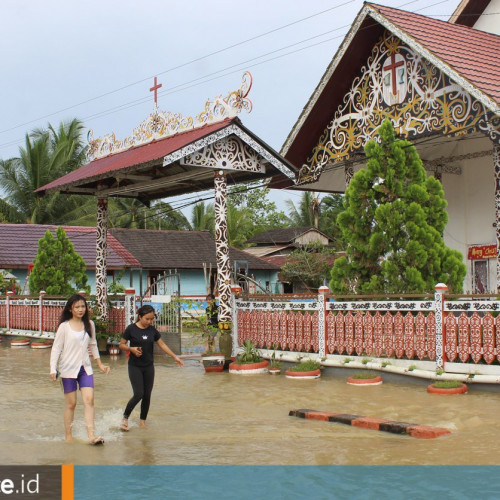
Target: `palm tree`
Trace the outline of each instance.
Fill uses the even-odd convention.
[[[319,227],[320,211],[321,200],[317,197],[315,193],[310,191],[303,191],[298,208],[291,200],[286,200],[286,203],[289,209],[288,215],[291,220],[293,227]]]
[[[171,205],[162,201],[154,202],[149,208],[138,199],[124,198],[112,198],[109,203],[108,218],[110,227],[172,230],[187,230],[190,226],[188,221],[182,213],[173,209]]]
[[[233,204],[228,204],[227,219],[228,244],[237,248],[244,248],[248,239],[253,236],[255,228],[254,224],[252,221],[250,210],[245,208],[241,209],[236,208]]]
[[[192,210],[191,225],[192,230],[198,231],[205,230],[209,230],[213,235],[214,231],[214,218],[215,220],[214,205],[212,204],[206,204],[202,201],[194,205]]]
[[[85,152],[81,137],[83,126],[77,119],[70,122],[61,123],[57,131],[49,125],[49,130],[36,129],[31,135],[26,134],[25,146],[19,148],[19,157],[12,158],[7,160],[0,160],[0,186],[6,194],[4,201],[8,206],[10,211],[9,222],[24,222],[36,224],[53,223],[60,220],[64,220],[64,214],[72,210],[81,204],[81,197],[62,195],[55,193],[47,194],[42,197],[36,195],[35,190],[40,187],[56,179],[81,165]]]

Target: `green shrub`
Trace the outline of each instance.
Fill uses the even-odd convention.
[[[321,364],[317,361],[312,360],[308,359],[308,360],[301,361],[296,365],[295,365],[289,369],[289,371],[296,372],[298,372],[313,371],[318,369],[321,368]]]
[[[262,362],[264,359],[260,355],[255,345],[251,340],[246,340],[242,347],[244,352],[239,353],[236,358],[235,362],[238,364],[246,364]]]

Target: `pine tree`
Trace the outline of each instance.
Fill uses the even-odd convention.
[[[344,211],[339,214],[338,223],[346,242],[346,257],[337,259],[331,272],[330,288],[337,293],[420,293],[433,291],[435,285],[440,282],[445,283],[452,292],[458,293],[462,291],[466,270],[461,253],[446,246],[442,236],[448,217],[445,210],[447,205],[441,183],[436,179],[427,175],[415,148],[410,142],[395,138],[395,132],[390,121],[386,120],[380,128],[380,144],[373,139],[365,145],[365,152],[368,159],[367,166],[355,174],[345,194]]]
[[[90,294],[90,288],[87,284],[86,267],[84,260],[79,254],[75,252],[72,242],[68,239],[63,228],[58,227],[55,238],[48,229],[43,238],[40,239],[37,254],[34,260],[34,266],[29,278],[30,294],[36,294],[43,290],[49,295],[61,295],[68,296],[81,290],[85,290]]]

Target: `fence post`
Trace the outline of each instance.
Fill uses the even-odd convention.
[[[231,304],[232,326],[232,351],[231,356],[235,356],[239,346],[238,341],[238,311],[236,305],[236,300],[239,296],[242,290],[242,288],[238,285],[231,285]]]
[[[135,303],[135,288],[127,288],[125,291],[125,327],[133,323],[134,323],[136,314]]]
[[[39,328],[40,336],[44,335],[43,334],[43,319],[44,321],[43,312],[43,298],[46,293],[45,291],[40,291],[39,294]]]
[[[445,360],[445,351],[444,347],[445,343],[444,326],[443,301],[443,297],[449,288],[444,284],[439,282],[435,287],[435,307],[436,329],[436,367],[439,369],[443,369]]]
[[[14,295],[14,292],[12,291],[7,291],[6,296],[6,326],[7,330],[5,331],[9,332],[10,330],[10,297]]]
[[[321,286],[318,290],[318,353],[321,359],[326,356],[327,335],[326,322],[326,295],[329,291],[329,288],[326,286]]]

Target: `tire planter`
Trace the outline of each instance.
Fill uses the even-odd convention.
[[[229,366],[229,372],[235,374],[240,374],[245,375],[254,374],[267,373],[268,369],[269,361],[265,360],[257,363],[239,364],[233,361]]]
[[[284,375],[288,378],[295,379],[301,379],[305,380],[310,379],[315,379],[320,378],[321,374],[321,369],[318,368],[318,369],[310,371],[295,371],[287,370]]]
[[[461,386],[452,388],[442,388],[434,387],[432,384],[427,387],[427,391],[428,393],[439,394],[462,394],[467,393],[468,389],[467,385],[463,383],[462,382]]]
[[[366,386],[380,385],[383,383],[382,378],[381,376],[377,376],[373,378],[363,379],[358,379],[351,377],[348,378],[347,383],[351,385]]]
[[[40,341],[35,341],[31,342],[31,348],[36,349],[40,349],[51,348],[53,342],[50,340],[41,341],[39,340]]]
[[[271,375],[279,375],[281,373],[281,369],[279,368],[269,368],[268,371]]]
[[[215,372],[222,372],[224,369],[225,359],[225,355],[215,355],[211,356],[204,356],[202,359],[203,365],[206,373]]]
[[[28,339],[20,339],[18,340],[14,339],[13,341],[12,339],[10,344],[12,348],[25,347],[31,346],[30,345],[31,341]]]
[[[116,345],[109,345],[108,350],[110,355],[115,355],[115,356],[120,354],[120,350],[118,346]]]

